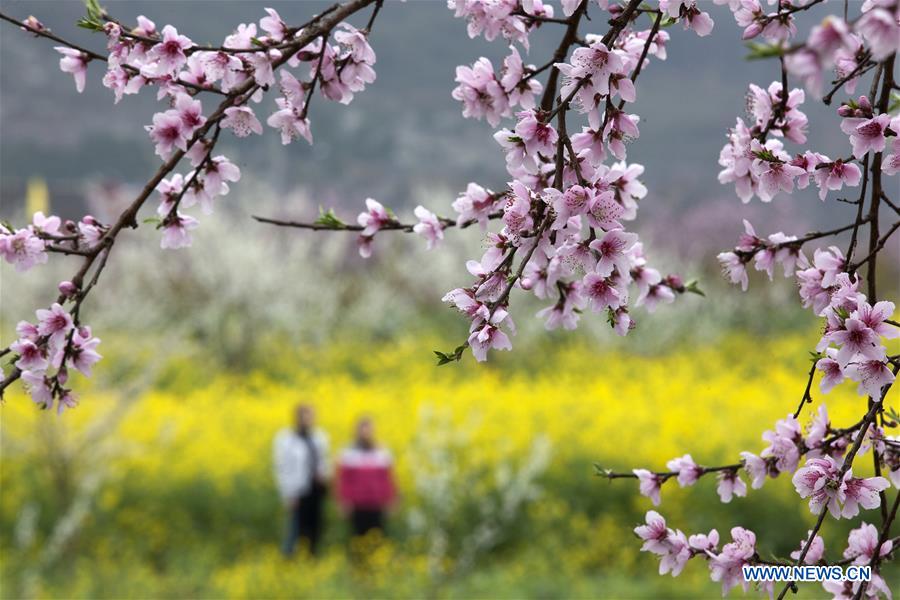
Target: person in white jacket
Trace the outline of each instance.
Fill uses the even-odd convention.
[[[288,511],[288,526],[282,549],[288,557],[294,553],[298,541],[304,540],[310,553],[316,555],[323,528],[322,511],[326,495],[329,473],[328,440],[326,434],[314,426],[315,414],[312,406],[301,404],[294,409],[295,427],[282,429],[276,436],[273,443],[274,473],[279,493]]]

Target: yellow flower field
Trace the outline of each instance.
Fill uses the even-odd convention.
[[[414,596],[457,597],[719,595],[702,564],[691,564],[679,580],[655,575],[655,561],[637,552],[639,544],[630,531],[651,506],[632,479],[609,482],[594,475],[594,462],[623,471],[635,466],[661,469],[667,460],[689,451],[701,465],[734,460],[740,450],[761,451],[761,433],[796,408],[805,381],[809,338],[755,339],[735,335],[717,346],[652,355],[604,354],[582,342],[549,347],[523,368],[513,353],[489,365],[462,364],[436,368],[428,356],[429,344],[410,339],[355,353],[345,345],[285,352],[264,371],[244,374],[193,372],[190,363],[175,361],[160,382],[126,396],[102,389],[84,392],[79,408],[61,417],[36,411],[24,395],[12,395],[2,410],[3,493],[0,497],[3,560],[2,596],[90,597],[157,596],[233,597]],[[332,512],[326,554],[316,562],[288,563],[276,553],[282,518],[271,475],[270,453],[273,434],[289,422],[291,407],[300,400],[313,403],[335,450],[348,442],[354,421],[362,414],[374,416],[378,435],[395,456],[402,503],[390,522],[389,541],[361,540],[372,548],[365,564],[347,562],[344,529]],[[784,556],[798,544],[812,518],[784,477],[725,507],[718,502],[713,479],[688,490],[666,485],[660,510],[672,524],[691,534],[717,527],[724,536],[737,523],[758,531],[761,551]],[[832,420],[838,427],[856,420],[862,401],[848,383],[827,397]],[[841,552],[845,525],[828,522],[824,530],[829,556]],[[804,410],[805,423],[818,403]]]

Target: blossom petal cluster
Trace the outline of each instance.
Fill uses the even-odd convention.
[[[645,523],[635,527],[633,531],[643,544],[640,550],[657,556],[659,560],[659,573],[678,576],[693,558],[706,560],[711,581],[720,583],[724,597],[734,588],[740,586],[746,593],[752,585],[758,585],[761,591],[774,595],[774,581],[754,583],[744,580],[742,568],[752,565],[789,565],[789,563],[767,561],[761,558],[756,533],[740,526],[730,529],[731,541],[720,546],[720,536],[717,530],[687,536],[681,530],[668,527],[666,520],[660,513],[652,510],[646,513]],[[845,564],[868,566],[875,560],[888,557],[895,548],[892,539],[879,544],[879,530],[873,525],[863,522],[860,526],[850,531],[842,556]],[[791,553],[791,558],[806,565],[826,565],[824,539],[810,531],[801,542],[801,549]],[[825,580],[821,586],[836,599],[852,598],[859,591],[860,581]],[[891,598],[890,588],[878,572],[873,572],[866,593],[869,598]]]
[[[138,211],[155,191],[158,196],[157,218],[150,218],[161,232],[160,247],[173,249],[190,246],[199,219],[185,211],[196,205],[204,215],[212,213],[216,199],[229,194],[229,186],[241,178],[240,168],[227,157],[214,151],[221,134],[229,131],[238,138],[263,134],[264,129],[257,112],[267,90],[276,89],[275,110],[265,122],[280,133],[285,144],[300,136],[312,143],[307,113],[313,93],[345,105],[375,80],[375,54],[368,41],[369,27],[360,30],[336,17],[325,27],[328,11],[309,21],[311,29],[289,27],[275,10],[268,7],[258,23],[241,23],[217,47],[197,44],[169,23],[160,27],[146,16],[138,16],[133,26],[127,26],[91,4],[82,25],[102,33],[106,39],[105,56],[71,45],[56,46],[62,71],[73,76],[78,93],[86,88],[90,64],[106,64],[101,83],[113,93],[115,104],[127,96],[149,91],[162,106],[144,127],[162,163],[160,172],[115,223],[106,224],[89,215],[76,222],[36,213],[31,224],[21,228],[0,223],[0,255],[20,272],[45,263],[52,252],[82,257],[84,266],[72,280],[60,283],[58,300],[47,310],[38,310],[38,324],[19,323],[17,340],[2,352],[9,355],[12,373],[0,373],[0,391],[20,377],[36,402],[47,409],[56,402],[59,410],[76,405],[74,397],[66,385],[70,368],[87,375],[100,356],[96,351],[99,341],[78,318],[81,303],[93,288],[120,231],[137,225]],[[21,25],[24,30],[67,44],[32,16]],[[422,233],[434,244],[440,237],[440,223],[423,216],[428,229]],[[212,96],[220,101],[217,108],[209,112],[204,99]],[[175,171],[183,159],[191,163],[187,173]]]
[[[516,330],[508,309],[511,290],[524,290],[551,303],[538,313],[548,329],[575,329],[583,312],[601,313],[618,335],[626,335],[635,325],[630,313],[631,307],[645,305],[650,310],[688,290],[680,276],[665,276],[647,264],[642,244],[626,223],[635,219],[639,202],[648,192],[639,179],[643,166],[625,162],[628,143],[639,137],[639,116],[626,111],[625,104],[636,101],[635,73],[653,57],[663,61],[668,33],[627,27],[611,41],[605,42],[597,36],[587,35],[583,46],[575,49],[569,61],[551,65],[563,76],[559,91],[588,122],[572,136],[559,132],[554,113],[534,101],[540,89],[531,66],[523,67],[518,49],[513,45],[500,74],[496,74],[490,60],[482,57],[471,66],[459,66],[453,97],[463,103],[463,116],[486,120],[494,126],[511,117],[515,122],[493,134],[504,154],[509,178],[506,191],[494,192],[472,182],[454,204],[458,225],[476,222],[485,230],[489,221],[496,220],[502,225],[499,231],[487,233],[484,254],[467,262],[467,270],[474,278],[472,285],[451,290],[443,298],[470,321],[469,346],[478,360],[486,359],[489,349],[508,349]],[[514,3],[458,2],[450,2],[457,15],[468,19],[470,36],[483,34],[490,40],[499,35],[527,49],[527,31],[541,20],[528,17],[547,9],[537,1],[523,4],[523,11],[508,10]],[[579,2],[562,4],[565,16],[576,19]],[[689,20],[694,14],[692,4],[677,15]],[[601,8],[612,10],[604,1]]]
[[[76,325],[75,317],[57,302],[49,308],[36,311],[37,322],[21,321],[16,328],[18,338],[9,348],[18,356],[13,364],[21,373],[21,377],[34,402],[43,409],[49,409],[56,404],[58,414],[78,403],[71,389],[65,387],[69,377],[69,370],[73,369],[86,376],[91,375],[93,365],[102,358],[96,350],[101,340],[92,335],[91,328],[85,325]],[[64,290],[71,286],[71,282],[63,282],[60,287]]]

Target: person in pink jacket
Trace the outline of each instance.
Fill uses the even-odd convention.
[[[345,513],[349,515],[353,536],[361,536],[372,530],[383,531],[386,512],[396,499],[396,489],[393,476],[393,460],[389,451],[377,445],[375,441],[373,421],[366,416],[357,422],[354,444],[342,450],[338,463],[336,487],[338,501]]]

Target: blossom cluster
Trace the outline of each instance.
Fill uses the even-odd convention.
[[[900,366],[888,353],[884,341],[900,337],[900,326],[892,320],[895,304],[875,297],[873,260],[898,224],[879,237],[876,213],[881,200],[899,212],[887,196],[883,177],[897,174],[900,116],[892,115],[888,96],[893,86],[893,58],[900,48],[900,4],[892,0],[868,0],[859,7],[861,14],[851,22],[831,14],[813,28],[805,44],[787,45],[797,33],[793,14],[813,7],[817,2],[778,1],[776,12],[766,13],[757,0],[721,0],[730,7],[747,40],[762,34],[772,45],[753,47],[762,56],[779,56],[783,77],[765,89],[752,84],[747,97],[748,119],[738,118],[719,156],[720,182],[734,185],[738,196],[746,203],[755,195],[767,203],[777,195],[816,184],[822,201],[832,192],[862,185],[855,223],[832,230],[799,236],[778,232],[762,238],[748,221],[734,249],[717,255],[726,277],[746,290],[749,282],[748,264],[772,277],[777,266],[796,281],[801,303],[825,323],[815,350],[807,388],[799,408],[762,435],[768,445],[758,454],[742,451],[739,463],[713,467],[698,466],[689,453],[669,461],[665,472],[635,469],[629,474],[605,472],[609,478],[636,477],[640,492],[658,506],[663,483],[674,478],[682,488],[692,485],[705,475],[717,474],[719,498],[725,503],[748,492],[743,473],[754,490],[783,473],[790,475],[793,487],[820,519],[791,557],[795,564],[824,564],[824,542],[818,531],[826,512],[836,519],[857,517],[861,509],[882,508],[882,529],[864,522],[851,532],[843,562],[871,566],[891,557],[893,542],[886,539],[896,509],[883,506],[885,489],[900,488],[900,444],[884,430],[899,425],[882,404]],[[745,564],[789,564],[762,561],[755,549],[755,535],[739,527],[732,530],[734,541],[717,551],[718,532],[693,537],[667,527],[662,516],[650,510],[646,524],[635,529],[646,550],[660,556],[660,572],[678,574],[689,559],[702,554],[709,560],[711,579],[722,582],[724,594],[743,580],[740,569]],[[877,67],[871,94],[877,94],[877,102],[864,95],[843,102],[837,111],[850,148],[848,157],[834,159],[810,149],[790,156],[784,143],[805,144],[808,118],[799,108],[806,99],[803,89],[788,89],[788,76],[799,77],[813,96],[821,97],[825,70],[834,69],[836,87],[822,98],[826,105],[840,88],[852,94],[861,75]],[[869,408],[860,422],[845,428],[832,427],[824,403],[804,431],[797,419],[804,405],[813,400],[809,392],[817,372],[821,377],[819,388],[824,395],[846,379],[856,383]],[[890,596],[890,590],[876,569],[870,582],[826,582],[823,587],[837,598]],[[847,252],[833,245],[814,249],[811,258],[804,253],[803,244],[853,230]],[[875,476],[861,477],[854,474],[853,459],[870,451],[874,456]],[[869,255],[853,263],[858,233],[871,218]],[[868,287],[863,289],[858,269],[869,261]],[[867,190],[873,196],[868,218],[863,211]],[[773,594],[772,581],[762,587]]]
[[[191,230],[199,226],[196,219],[179,211],[179,207],[188,208],[197,203],[205,214],[211,214],[213,210],[213,202],[217,196],[224,195],[229,192],[228,182],[237,182],[240,178],[240,169],[222,155],[211,157],[209,151],[202,154],[193,150],[187,154],[195,169],[183,176],[177,173],[168,179],[163,179],[156,189],[160,196],[160,203],[157,210],[160,219],[159,226],[163,232],[160,247],[174,249],[191,246]],[[194,147],[204,151],[206,145],[198,144]]]
[[[659,575],[669,573],[673,576],[679,575],[691,558],[700,557],[707,561],[711,579],[722,584],[723,596],[739,584],[746,593],[751,583],[743,579],[742,568],[749,565],[784,564],[765,561],[758,555],[756,534],[751,530],[741,527],[733,527],[730,532],[732,541],[719,548],[720,536],[717,530],[688,536],[680,530],[668,527],[665,518],[653,510],[646,512],[645,523],[634,528],[634,533],[644,542],[640,550],[659,556]],[[879,533],[874,525],[863,522],[860,526],[850,531],[845,549],[842,555],[846,562],[858,565],[869,565],[876,556],[881,558],[888,557],[894,549],[893,542],[889,540],[879,544]],[[824,560],[825,546],[822,536],[814,535],[807,549],[807,538],[801,540],[799,549],[791,553],[791,558],[798,561],[803,554],[803,563],[808,565],[829,564]],[[823,588],[837,598],[852,598],[859,589],[860,582],[844,581],[823,581]],[[880,593],[890,598],[890,590],[884,579],[877,573],[873,573],[867,592],[869,596]],[[774,581],[760,583],[760,589],[773,595]]]
[[[18,229],[6,224],[0,224],[0,253],[6,262],[13,265],[18,272],[25,272],[35,266],[48,263],[49,252],[81,252],[96,248],[107,227],[92,216],[86,215],[79,222],[67,221],[63,222],[60,217],[54,215],[46,216],[38,210],[33,216],[31,225]]]
[[[433,247],[447,226],[478,223],[486,233],[486,252],[465,264],[475,283],[449,291],[443,298],[470,321],[467,343],[478,361],[486,360],[489,350],[509,350],[516,327],[509,311],[509,294],[514,287],[553,302],[538,313],[548,329],[575,329],[584,310],[604,314],[617,334],[624,335],[634,326],[629,307],[645,305],[652,311],[659,302],[671,302],[677,293],[695,290],[676,275],[665,276],[648,265],[639,237],[624,226],[636,217],[638,203],[648,192],[639,179],[644,167],[626,163],[626,144],[639,136],[638,116],[624,110],[624,104],[636,101],[635,77],[651,56],[664,59],[668,35],[657,27],[645,30],[627,27],[608,41],[589,34],[567,62],[548,63],[563,76],[556,109],[535,103],[542,88],[533,76],[542,70],[523,65],[518,49],[512,45],[499,76],[487,58],[457,69],[457,86],[452,96],[463,103],[463,115],[498,125],[503,118],[515,117],[515,125],[498,130],[493,137],[505,152],[509,183],[505,191],[494,192],[472,182],[453,204],[457,219],[441,218],[421,207],[415,210],[420,222],[413,227]],[[542,20],[533,16],[553,18],[547,7],[536,0],[518,7],[518,2],[450,2],[458,16],[468,18],[470,35],[501,36],[528,49],[527,33]],[[380,204],[370,199],[358,218],[360,254],[368,257],[375,234],[384,227],[401,228],[401,224]],[[589,121],[580,132],[570,136],[562,128],[569,102]],[[579,2],[563,2],[566,26],[577,26]],[[499,231],[487,231],[491,219],[503,223]],[[602,8],[614,15],[617,10],[602,1]],[[606,163],[609,154],[618,162]]]
[[[324,98],[346,104],[375,79],[375,54],[368,41],[367,32],[341,22],[332,33],[336,44],[329,43],[326,35],[300,46],[305,30],[289,28],[275,10],[267,7],[265,16],[257,23],[240,24],[217,49],[200,46],[168,24],[158,30],[155,23],[142,15],[137,18],[137,26],[129,30],[111,19],[102,26],[107,38],[107,70],[102,83],[114,93],[116,102],[149,86],[157,87],[157,99],[166,101],[170,107],[153,115],[151,125],[145,126],[160,158],[167,161],[178,151],[186,154],[195,168],[204,162],[205,175],[164,181],[158,189],[165,196],[159,212],[164,218],[162,248],[179,248],[190,244],[189,231],[198,225],[197,219],[177,212],[164,200],[178,195],[180,181],[191,182],[185,192],[184,208],[198,200],[207,213],[213,197],[227,193],[226,181],[237,181],[238,171],[223,155],[207,159],[213,143],[205,135],[210,127],[198,94],[205,91],[231,95],[233,100],[218,117],[217,127],[230,130],[237,138],[263,134],[263,128],[250,102],[260,103],[267,88],[277,87],[276,109],[265,122],[280,133],[284,145],[300,137],[312,143],[308,107],[317,82]],[[56,47],[61,54],[60,69],[73,75],[79,92],[83,91],[90,56],[68,47]],[[284,68],[277,79],[274,70],[284,65],[301,71],[305,68],[309,79],[299,78]],[[220,164],[223,175],[214,173]]]
[[[719,163],[723,168],[719,175],[720,183],[734,183],[737,195],[746,203],[755,195],[765,202],[770,202],[778,193],[807,188],[812,180],[819,189],[819,198],[824,201],[829,192],[841,190],[844,186],[857,187],[861,180],[861,169],[854,162],[862,159],[868,151],[880,152],[884,149],[890,136],[892,147],[898,145],[897,130],[900,126],[900,117],[873,114],[871,105],[865,96],[842,105],[838,112],[845,117],[840,127],[849,137],[852,147],[852,157],[833,159],[819,152],[807,151],[790,156],[779,139],[763,139],[769,134],[780,136],[796,143],[805,143],[806,116],[797,107],[804,99],[803,90],[793,89],[782,103],[781,84],[773,81],[767,92],[751,84],[750,104],[756,121],[749,128],[740,117],[728,136],[728,143],[720,152]],[[892,153],[883,163],[882,170],[889,175],[898,171],[898,161]]]
[[[60,54],[60,70],[73,76],[78,93],[84,91],[90,62],[106,62],[102,84],[113,92],[116,104],[125,96],[153,89],[165,108],[154,114],[146,129],[158,155],[164,162],[159,174],[114,224],[104,224],[88,214],[76,223],[36,212],[30,225],[21,228],[0,224],[0,255],[20,272],[47,262],[50,253],[79,256],[85,261],[76,276],[59,284],[60,297],[48,310],[37,310],[38,324],[23,322],[17,327],[18,339],[0,353],[9,356],[10,372],[0,372],[0,392],[20,377],[36,403],[48,409],[57,399],[59,411],[76,403],[66,386],[70,367],[88,376],[94,363],[100,359],[90,327],[81,324],[78,315],[81,304],[95,284],[121,229],[136,225],[137,212],[154,190],[159,194],[157,227],[162,232],[160,247],[173,249],[191,246],[191,231],[199,225],[196,218],[181,211],[197,204],[206,215],[212,212],[215,198],[228,194],[230,184],[240,180],[240,169],[225,156],[214,153],[221,131],[230,130],[237,138],[264,132],[251,104],[260,104],[266,91],[276,86],[280,93],[266,124],[280,132],[284,145],[300,136],[312,143],[307,113],[317,84],[323,97],[345,104],[375,80],[375,54],[368,42],[368,32],[377,10],[363,31],[324,13],[309,22],[310,29],[288,27],[277,12],[269,7],[259,23],[242,23],[218,46],[200,46],[168,24],[159,29],[148,17],[138,16],[134,26],[127,26],[109,15],[94,2],[88,2],[88,15],[80,24],[105,35],[107,53],[99,54],[71,44],[55,47]],[[64,43],[33,16],[19,24],[26,31]],[[222,99],[214,111],[206,113],[201,98],[206,93]],[[174,172],[184,157],[192,168],[185,174]],[[348,14],[372,2],[360,1]],[[285,64],[285,68],[277,80],[274,72]]]
[[[19,370],[33,401],[44,409],[51,408],[57,401],[57,410],[60,414],[67,408],[75,407],[77,402],[72,390],[65,387],[69,376],[69,369],[74,369],[86,376],[91,376],[92,366],[102,358],[96,349],[101,340],[92,335],[91,328],[85,325],[76,325],[76,318],[59,303],[54,303],[50,308],[36,311],[37,323],[22,321],[15,327],[18,338],[9,348],[17,357],[13,366]],[[59,289],[64,296],[76,296],[77,290],[71,282],[62,282]]]
[[[498,37],[520,43],[527,49],[529,34],[539,25],[542,18],[553,18],[554,14],[553,6],[544,3],[540,0],[498,0],[494,1],[484,0],[448,0],[448,6],[454,13],[457,18],[465,18],[467,22],[467,30],[470,38],[482,37],[491,42]],[[578,1],[562,0],[563,8],[567,16],[571,15]]]
[[[37,323],[22,321],[16,327],[17,339],[7,348],[13,357],[10,364],[23,380],[36,404],[49,409],[58,400],[57,409],[60,412],[77,404],[71,389],[66,388],[70,367],[89,377],[93,366],[102,357],[95,351],[101,340],[92,335],[90,327],[77,322],[77,308],[71,313],[60,304],[72,301],[78,307],[81,291],[72,281],[63,281],[58,286],[60,294],[58,301],[49,308],[36,311]],[[108,228],[89,214],[78,222],[64,221],[56,215],[47,216],[37,211],[30,226],[16,230],[0,224],[0,254],[21,273],[48,261],[49,252],[81,253],[96,249]],[[7,374],[0,370],[0,379]]]
[[[805,99],[803,90],[794,89],[786,93],[781,82],[775,81],[766,90],[751,84],[748,96],[748,110],[752,123],[747,123],[739,117],[720,154],[719,163],[723,168],[719,175],[720,183],[733,183],[737,194],[746,203],[755,195],[766,203],[779,193],[806,188],[812,179],[819,188],[819,197],[824,200],[829,191],[840,191],[844,185],[854,187],[860,185],[861,169],[853,161],[861,161],[868,152],[883,152],[889,143],[891,152],[883,158],[881,170],[890,176],[900,170],[900,118],[876,112],[866,95],[846,101],[837,111],[842,118],[841,129],[848,136],[852,149],[851,157],[832,159],[821,153],[809,150],[790,156],[781,140],[769,138],[770,134],[798,144],[806,143],[807,116],[797,108]],[[852,26],[838,16],[830,15],[812,29],[805,43],[786,50],[780,45],[796,35],[793,13],[781,3],[778,13],[766,14],[756,0],[728,0],[738,25],[745,26],[745,39],[761,34],[773,41],[783,56],[784,82],[788,73],[803,80],[808,91],[817,97],[821,96],[825,70],[831,69],[846,92],[852,93],[860,76],[900,48],[900,3],[876,0],[864,2],[861,7],[861,15]]]
[[[535,108],[535,95],[540,94],[543,88],[540,82],[531,75],[536,72],[534,65],[525,65],[518,50],[511,45],[509,55],[504,59],[501,72],[497,75],[490,60],[483,56],[470,66],[457,66],[456,79],[459,85],[452,91],[452,97],[463,103],[463,116],[467,118],[486,119],[491,126],[497,126],[503,118],[512,116],[512,109],[518,106],[526,110]]]
[[[815,367],[824,374],[819,388],[825,393],[847,378],[859,383],[859,394],[879,400],[883,386],[892,383],[895,378],[889,367],[884,340],[900,338],[900,328],[888,323],[896,307],[889,300],[868,304],[866,295],[859,291],[860,279],[858,275],[847,273],[848,263],[840,248],[833,246],[826,249],[816,248],[811,262],[802,252],[798,238],[780,233],[770,235],[765,240],[758,237],[750,224],[745,221],[745,233],[733,251],[720,253],[718,257],[729,280],[747,290],[748,278],[746,266],[752,261],[756,270],[766,271],[771,279],[775,263],[783,264],[785,276],[795,275],[803,307],[811,308],[816,315],[825,319],[825,331],[816,348],[820,356]]]
[[[507,309],[511,286],[531,292],[541,300],[556,300],[538,313],[548,328],[575,329],[583,310],[604,313],[615,331],[623,336],[635,325],[629,313],[630,286],[636,287],[635,307],[646,304],[651,311],[659,302],[669,302],[686,287],[678,276],[665,277],[648,265],[637,235],[625,230],[624,222],[635,219],[638,201],[646,196],[648,190],[638,179],[644,167],[625,163],[625,142],[638,137],[637,117],[622,110],[623,103],[635,101],[636,91],[630,74],[649,53],[664,59],[664,37],[649,31],[626,31],[611,48],[599,39],[588,35],[589,45],[575,50],[569,62],[555,64],[564,78],[559,95],[572,99],[580,112],[587,114],[588,125],[570,139],[553,125],[552,114],[542,108],[531,108],[515,113],[516,126],[499,130],[494,137],[505,153],[508,173],[512,178],[506,191],[495,195],[473,182],[454,204],[460,221],[475,219],[483,225],[493,216],[504,224],[499,232],[488,232],[487,251],[478,259],[467,262],[467,269],[476,281],[471,287],[453,289],[443,298],[470,319],[469,344],[477,360],[485,360],[489,349],[509,349],[515,326]],[[513,258],[522,251],[526,257],[515,272]],[[606,164],[608,152],[621,161]],[[565,159],[563,146],[571,144]],[[622,101],[614,106],[613,97]]]
[[[745,473],[753,489],[762,488],[767,478],[776,478],[782,473],[793,474],[793,484],[802,498],[810,497],[810,510],[818,515],[826,506],[835,518],[850,518],[858,514],[860,506],[870,509],[880,505],[878,493],[889,487],[888,479],[881,477],[859,478],[853,476],[852,468],[842,469],[843,459],[851,445],[862,435],[859,451],[862,455],[875,443],[884,466],[895,486],[900,482],[900,465],[896,465],[898,450],[880,427],[870,426],[863,434],[859,428],[837,429],[831,426],[825,405],[821,405],[817,414],[809,424],[805,433],[796,417],[790,415],[776,423],[774,429],[763,432],[762,439],[769,444],[758,454],[743,451],[739,462],[732,465],[705,467],[698,465],[688,453],[667,463],[668,472],[655,472],[645,469],[634,469],[633,474],[638,479],[640,493],[659,506],[662,485],[673,477],[680,487],[692,486],[705,475],[715,473],[717,477],[717,492],[722,502],[729,503],[735,497],[745,497],[748,489],[740,474]],[[801,458],[806,456],[806,465],[798,469]]]

